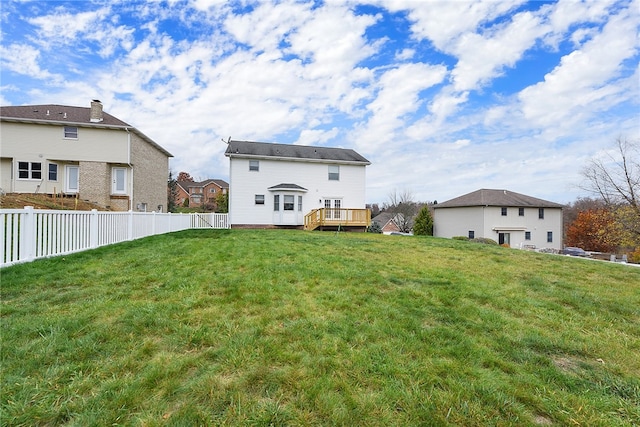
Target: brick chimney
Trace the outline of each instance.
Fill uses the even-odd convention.
[[[103,120],[103,106],[100,100],[92,100],[91,105],[90,122],[102,122]]]

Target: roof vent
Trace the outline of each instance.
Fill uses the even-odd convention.
[[[67,114],[65,111],[64,114],[63,118],[67,119],[65,118],[67,118]]]
[[[103,107],[101,101],[100,101],[96,99],[91,101],[91,105],[90,122],[95,122],[93,123],[102,122],[103,120]]]

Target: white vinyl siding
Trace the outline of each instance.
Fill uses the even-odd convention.
[[[343,208],[365,208],[365,198],[366,178],[365,165],[340,165],[340,181],[331,181],[327,180],[328,164],[320,162],[293,161],[260,159],[260,174],[249,170],[249,159],[237,158],[230,158],[230,179],[229,204],[230,224],[273,225],[274,221],[275,201],[278,200],[280,211],[284,208],[283,198],[285,193],[293,194],[303,198],[297,202],[301,207],[301,219],[313,209],[322,208],[324,199],[341,199]],[[254,202],[254,194],[271,194],[267,198],[274,201],[274,209],[259,209]],[[298,192],[276,191],[268,191],[269,188],[284,183],[290,183],[306,188],[306,192]]]

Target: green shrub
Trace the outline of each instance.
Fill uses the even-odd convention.
[[[367,232],[370,233],[375,233],[380,234],[382,233],[382,229],[379,223],[375,222],[372,222],[370,226],[367,228]]]
[[[480,237],[481,238],[477,238],[471,239],[472,242],[484,244],[494,245],[498,245],[498,243],[494,240],[493,239]]]
[[[419,212],[416,217],[414,222],[413,231],[414,235],[424,235],[433,236],[433,220],[430,212],[428,206],[425,205]]]

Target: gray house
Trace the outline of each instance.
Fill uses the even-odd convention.
[[[563,222],[562,211],[563,205],[510,191],[499,189],[481,189],[444,202],[434,205],[434,236],[450,238],[456,236],[466,236],[470,238],[490,238],[500,243],[519,248],[543,248],[562,249],[562,240]]]

